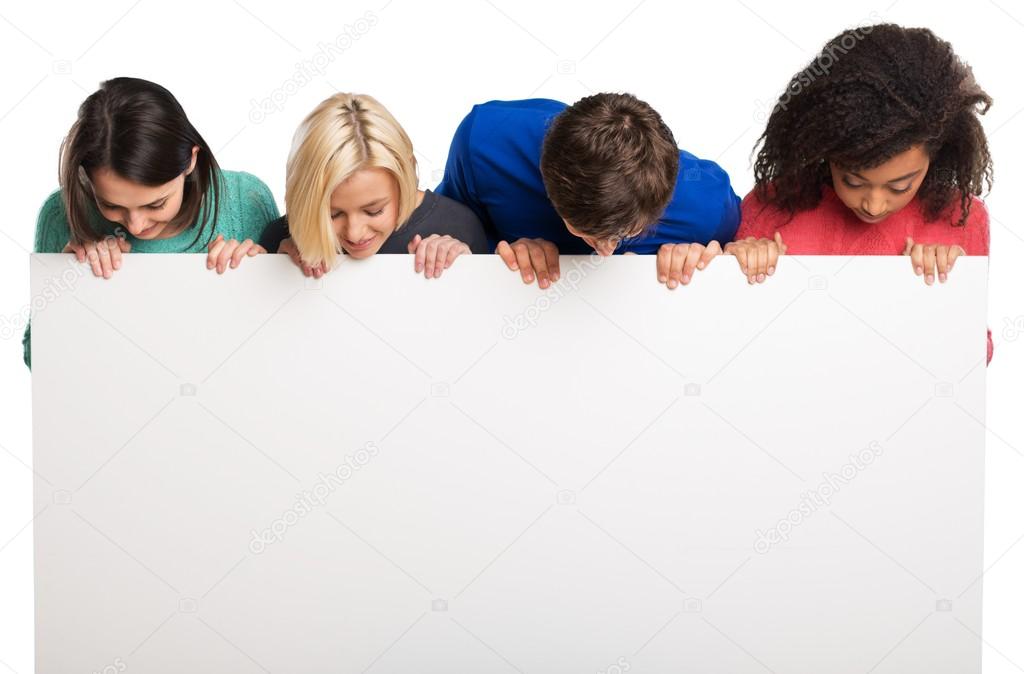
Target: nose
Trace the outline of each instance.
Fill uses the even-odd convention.
[[[349,226],[345,231],[344,235],[346,239],[354,243],[358,243],[369,236],[369,230],[365,227],[357,225],[353,226]]]
[[[588,242],[600,256],[609,256],[613,254],[616,247],[614,242],[604,239],[599,240],[597,239],[590,239]]]
[[[881,194],[871,193],[862,203],[862,210],[871,217],[877,217],[885,212],[885,201]]]
[[[138,211],[129,211],[126,222],[124,223],[126,227],[132,235],[137,235],[143,231],[148,227],[147,221],[142,213]]]

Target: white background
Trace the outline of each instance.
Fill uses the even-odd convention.
[[[0,141],[5,151],[1,171],[5,202],[13,206],[0,225],[0,259],[5,275],[0,290],[0,319],[19,327],[28,301],[28,256],[38,207],[56,185],[58,147],[80,103],[101,80],[120,75],[142,76],[165,85],[177,96],[226,169],[247,170],[262,178],[282,202],[285,158],[295,124],[318,102],[338,89],[373,94],[392,110],[415,141],[424,187],[437,184],[452,131],[473,102],[543,96],[570,101],[596,91],[629,91],[652,103],[671,125],[682,148],[717,161],[729,172],[741,197],[751,186],[749,155],[766,113],[790,76],[813,57],[823,42],[844,28],[880,19],[932,28],[968,60],[996,104],[984,121],[996,163],[996,188],[986,199],[993,220],[989,315],[997,350],[989,371],[985,609],[986,672],[1009,672],[1024,669],[1024,644],[1021,640],[1024,554],[1024,425],[1020,417],[1024,345],[1012,325],[1024,323],[1024,308],[1016,256],[1024,253],[1024,231],[1012,210],[1011,189],[1024,174],[1018,152],[1024,138],[1024,96],[1019,83],[1020,58],[1015,49],[1024,35],[1024,10],[1010,3],[942,4],[902,0],[889,4],[723,2],[686,6],[659,0],[624,4],[491,2],[415,3],[405,0],[313,4],[244,2],[164,3],[142,0],[102,5],[5,5],[0,11],[0,54],[5,65],[0,101]],[[30,376],[21,362],[20,328],[0,343],[3,402],[0,412],[0,669],[32,671],[31,500]],[[308,61],[368,11],[376,16],[375,25],[309,83],[286,97],[282,109],[254,122],[252,105],[286,86],[300,61]],[[109,397],[111,422],[116,424],[118,395],[97,382],[96,394]]]

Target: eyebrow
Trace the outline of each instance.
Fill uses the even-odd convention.
[[[169,198],[170,194],[169,193],[155,200],[143,205],[145,207],[153,206]],[[98,198],[100,202],[107,206],[118,208],[122,208],[122,206],[115,204],[106,200],[102,198]]]
[[[368,209],[381,204],[385,202],[389,201],[390,197],[384,196],[386,197],[380,197],[359,207],[361,209]],[[343,212],[343,209],[332,207],[331,208],[331,213],[339,213]]]
[[[915,171],[891,180],[885,184],[890,184],[898,182],[914,177],[920,173],[922,169],[919,169]],[[863,176],[855,172],[850,172],[850,174],[866,182],[871,182]]]

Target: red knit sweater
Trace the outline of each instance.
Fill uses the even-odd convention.
[[[983,201],[973,198],[969,216],[964,226],[954,226],[962,213],[956,204],[947,216],[930,222],[925,219],[919,199],[915,198],[904,208],[877,223],[864,223],[839,198],[831,187],[823,187],[821,202],[816,208],[796,213],[790,218],[789,214],[759,200],[753,191],[742,201],[742,219],[736,236],[737,240],[748,236],[770,238],[778,231],[787,247],[787,254],[810,255],[900,255],[905,248],[906,237],[910,237],[918,244],[960,245],[968,255],[989,255],[989,217]]]
[[[758,238],[772,238],[778,230],[789,254],[808,255],[899,255],[904,251],[907,237],[923,244],[960,245],[968,255],[989,255],[989,217],[983,201],[973,198],[967,222],[962,226],[955,226],[961,215],[959,204],[955,204],[946,215],[936,220],[925,220],[920,200],[915,197],[907,206],[877,223],[864,223],[839,198],[831,187],[825,186],[818,207],[791,215],[759,200],[753,190],[742,202],[741,223],[736,235],[737,240],[752,236]],[[988,361],[992,356],[991,331],[988,334]]]

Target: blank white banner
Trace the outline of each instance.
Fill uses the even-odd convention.
[[[462,258],[437,281],[416,276],[406,255],[345,262],[321,281],[305,280],[284,256],[259,256],[218,277],[200,256],[132,255],[108,282],[60,255],[36,255],[32,262],[37,672],[258,673],[716,672],[965,674],[981,672],[986,260],[962,257],[947,284],[926,287],[903,258],[789,257],[767,283],[750,288],[730,257],[719,258],[689,286],[670,292],[656,282],[653,257],[562,257],[562,280],[546,292],[524,285],[493,256]]]

